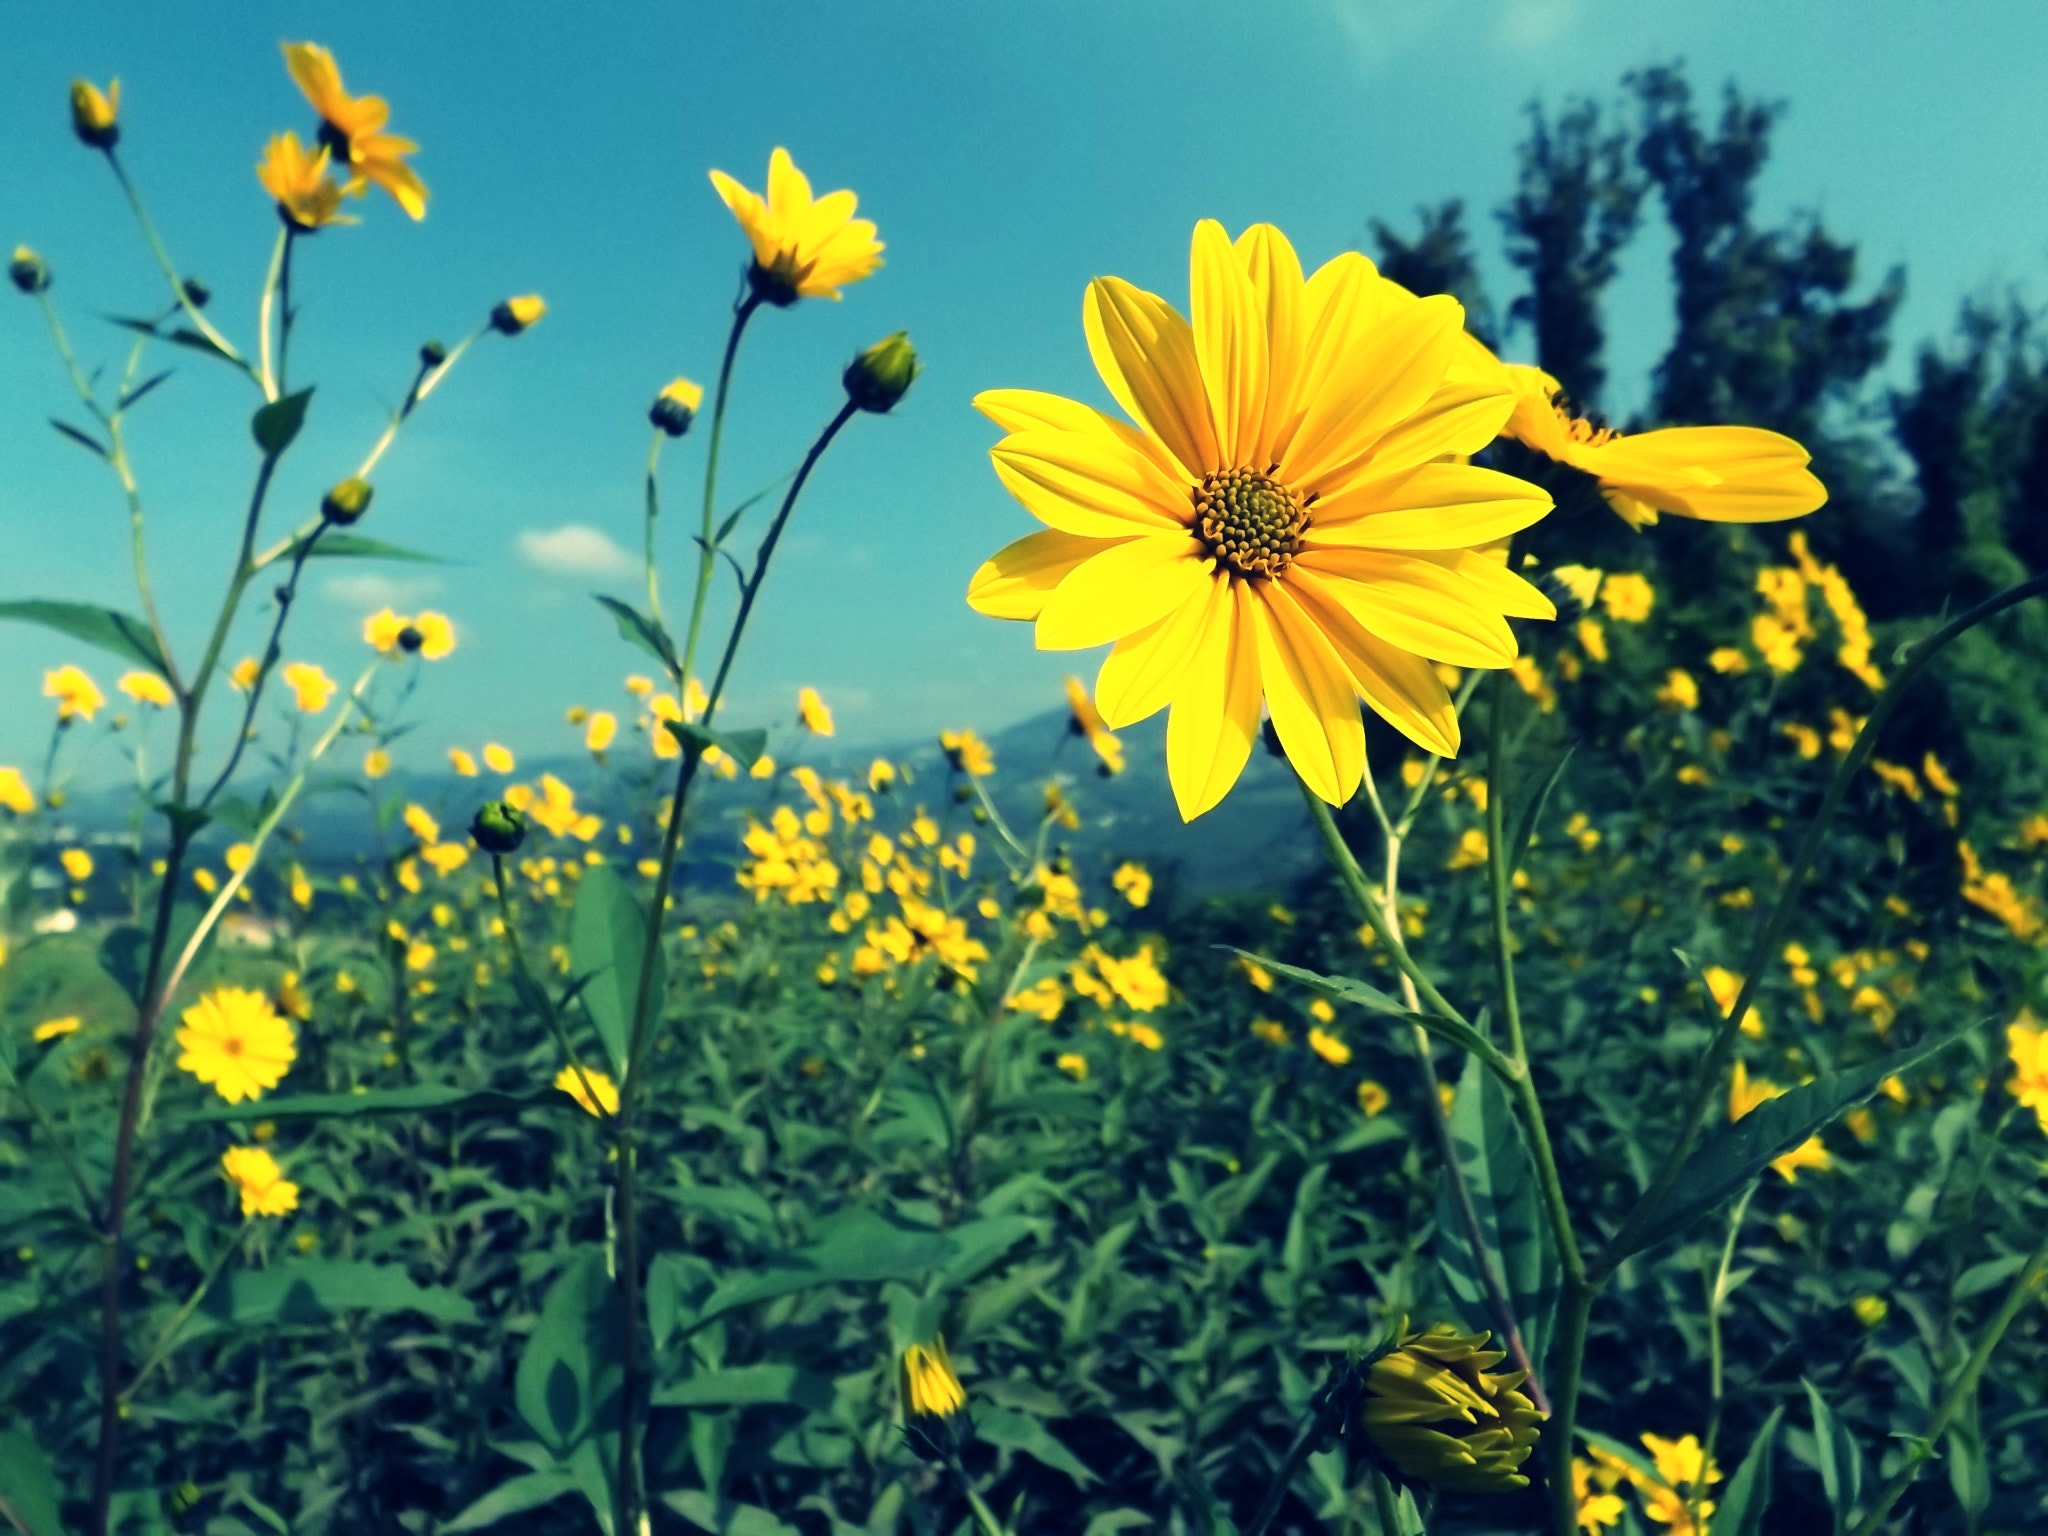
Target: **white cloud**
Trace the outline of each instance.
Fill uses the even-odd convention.
[[[551,530],[524,530],[516,536],[517,553],[529,564],[543,570],[559,574],[594,576],[621,576],[638,569],[639,562],[602,531],[589,525],[570,523]]]
[[[1525,51],[1545,48],[1563,36],[1580,20],[1580,0],[1506,0],[1497,18],[1494,36],[1495,43],[1512,51]]]
[[[328,576],[323,585],[324,596],[339,605],[359,609],[373,610],[389,607],[402,610],[441,590],[441,580],[433,577],[400,578],[366,571]]]

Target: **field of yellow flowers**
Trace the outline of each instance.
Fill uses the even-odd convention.
[[[900,332],[844,364],[842,404],[768,503],[729,506],[717,478],[730,384],[752,322],[867,283],[883,247],[849,191],[818,196],[780,148],[760,190],[713,170],[747,269],[716,378],[661,387],[649,406],[645,594],[603,599],[625,646],[569,707],[586,755],[535,766],[498,741],[449,742],[439,779],[391,774],[417,680],[459,644],[445,614],[366,614],[357,655],[302,657],[289,623],[309,563],[404,554],[374,538],[378,465],[473,348],[506,346],[547,316],[538,295],[496,302],[457,345],[424,347],[386,429],[310,509],[269,504],[312,397],[291,342],[293,252],[341,223],[426,215],[429,196],[381,98],[352,95],[325,48],[286,45],[307,121],[269,141],[257,177],[280,222],[257,312],[231,323],[181,271],[122,163],[119,86],[73,86],[75,135],[118,181],[165,282],[159,312],[85,335],[49,262],[16,250],[11,285],[48,317],[64,431],[111,475],[133,522],[133,608],[0,593],[0,616],[68,635],[79,658],[48,673],[48,752],[0,771],[0,1518],[18,1532],[701,1531],[727,1536],[1001,1533],[2024,1531],[2048,1521],[2043,1129],[2048,1129],[2048,814],[1931,733],[1917,701],[2045,582],[2035,577],[1947,620],[1881,634],[1801,529],[1827,493],[1790,437],[1704,422],[1620,434],[1472,337],[1456,300],[1411,294],[1352,252],[1312,267],[1274,227],[1194,229],[1186,306],[1116,277],[1089,287],[1081,336],[1120,415],[1021,387],[982,394],[996,475],[1038,527],[995,529],[965,599],[1049,649],[1108,651],[1027,726],[850,755],[810,688],[776,721],[730,722],[720,706],[780,540],[837,437],[910,397],[920,366]],[[248,386],[252,496],[211,632],[176,636],[158,616],[125,421],[159,384],[163,351],[182,348]],[[1682,521],[1707,582],[1575,557],[1574,528],[1619,515],[1649,551]],[[133,816],[89,827],[65,786],[93,740],[134,763]],[[662,571],[665,465],[702,453],[682,574]],[[1235,802],[1247,854],[1224,872],[1205,838]],[[268,644],[237,659],[226,637],[252,611]],[[1120,843],[1164,808],[1187,830]]]

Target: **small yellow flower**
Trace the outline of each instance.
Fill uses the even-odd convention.
[[[711,182],[751,243],[754,258],[748,275],[753,292],[768,303],[787,308],[801,297],[839,298],[843,287],[869,276],[881,263],[875,223],[854,216],[858,201],[852,191],[840,190],[814,200],[809,183],[784,148],[778,147],[771,153],[765,197],[753,193],[721,170],[710,171]]]
[[[906,1436],[920,1455],[942,1458],[959,1447],[956,1436],[967,1427],[965,1392],[951,1365],[943,1338],[935,1336],[927,1342],[907,1345],[899,1359],[898,1383]]]
[[[588,718],[585,736],[585,746],[593,755],[605,753],[615,738],[617,729],[617,718],[610,712],[601,710],[592,713]]]
[[[432,844],[440,839],[440,824],[424,807],[414,803],[407,806],[403,814],[404,823],[408,829],[421,844]]]
[[[1351,1048],[1335,1034],[1321,1027],[1315,1027],[1309,1031],[1308,1044],[1317,1055],[1333,1066],[1343,1066],[1348,1064],[1352,1058]]]
[[[388,103],[376,96],[350,97],[344,89],[338,67],[329,49],[310,43],[289,43],[282,45],[289,73],[323,121],[318,139],[349,174],[348,193],[360,197],[370,182],[382,187],[414,221],[424,218],[429,192],[420,178],[404,159],[418,149],[413,141],[385,132],[389,117]]]
[[[1674,668],[1669,671],[1656,696],[1658,702],[1663,708],[1673,711],[1696,711],[1699,703],[1698,685],[1692,675],[1683,669]]]
[[[1140,1022],[1130,1024],[1121,1032],[1134,1043],[1147,1050],[1158,1051],[1163,1048],[1163,1035],[1153,1026]]]
[[[117,688],[138,703],[161,708],[169,708],[174,702],[173,694],[164,679],[155,673],[137,670],[126,673],[118,680]]]
[[[293,1211],[298,1205],[299,1186],[285,1179],[278,1163],[268,1151],[258,1146],[237,1146],[224,1153],[221,1162],[222,1174],[238,1189],[243,1217],[280,1217]]]
[[[75,79],[70,89],[70,102],[73,130],[78,139],[89,147],[110,150],[117,144],[120,132],[119,123],[120,83],[118,79],[111,80],[105,92],[85,79]]]
[[[260,664],[254,656],[245,657],[232,668],[229,675],[229,683],[236,691],[246,693],[253,688],[261,671]]]
[[[451,621],[445,616],[436,612],[424,610],[412,620],[412,627],[420,636],[419,653],[425,660],[432,661],[444,658],[456,648],[456,637]],[[401,646],[405,641],[401,635]]]
[[[235,843],[226,850],[222,860],[231,873],[243,873],[254,863],[255,851],[252,845],[247,843]]]
[[[1278,1021],[1267,1018],[1259,1018],[1254,1021],[1250,1027],[1251,1032],[1258,1038],[1275,1047],[1284,1047],[1289,1043],[1290,1037],[1286,1027]]]
[[[337,685],[316,663],[298,662],[286,666],[280,673],[280,680],[294,692],[296,707],[303,713],[313,714],[323,711],[337,689]]]
[[[1153,878],[1145,866],[1132,862],[1124,862],[1112,873],[1111,885],[1134,908],[1142,908],[1148,905],[1153,887]]]
[[[484,764],[493,774],[508,775],[516,771],[516,758],[508,748],[496,742],[486,743],[482,751]]]
[[[1721,1017],[1725,1018],[1740,996],[1744,978],[1720,966],[1706,967],[1703,974]],[[1739,1027],[1744,1035],[1754,1039],[1763,1037],[1766,1028],[1765,1021],[1753,1006],[1746,1010]]]
[[[64,1016],[46,1020],[35,1027],[32,1033],[33,1041],[40,1043],[64,1037],[77,1031],[83,1025],[79,1016]]]
[[[1623,572],[1606,576],[1600,590],[1601,603],[1609,618],[1615,622],[1642,623],[1649,618],[1655,603],[1655,589],[1646,577],[1637,572]]]
[[[1086,1082],[1089,1074],[1089,1063],[1086,1056],[1075,1052],[1067,1052],[1059,1055],[1055,1062],[1057,1069],[1079,1082]]]
[[[1852,1312],[1860,1323],[1867,1329],[1875,1329],[1885,1321],[1889,1313],[1889,1304],[1884,1298],[1873,1294],[1865,1294],[1855,1297],[1849,1304]]]
[[[209,992],[182,1013],[183,1025],[175,1035],[182,1052],[176,1065],[210,1086],[229,1104],[255,1099],[280,1081],[297,1056],[292,1026],[277,1014],[270,999],[259,991],[222,986]]]
[[[1374,1447],[1405,1476],[1453,1492],[1503,1492],[1529,1486],[1520,1468],[1536,1444],[1542,1416],[1520,1388],[1527,1372],[1494,1372],[1506,1352],[1486,1348],[1490,1334],[1460,1334],[1446,1324],[1422,1332],[1405,1332],[1398,1346],[1372,1363],[1367,1373],[1363,1417],[1366,1432]]]
[[[1581,1531],[1593,1533],[1618,1524],[1625,1510],[1625,1504],[1620,1496],[1612,1491],[1621,1473],[1604,1469],[1596,1470],[1594,1464],[1583,1458],[1575,1458],[1573,1465],[1574,1494],[1577,1500],[1577,1524]],[[1601,1488],[1595,1489],[1594,1483],[1596,1477],[1601,1478]]]
[[[1259,992],[1271,992],[1274,984],[1272,973],[1256,961],[1240,955],[1237,962],[1249,983]]]
[[[18,816],[25,816],[33,813],[37,807],[35,797],[24,775],[16,767],[0,766],[0,807]]]
[[[1731,647],[1718,647],[1709,654],[1708,663],[1712,670],[1722,675],[1736,675],[1746,672],[1749,668],[1748,658],[1741,650]]]
[[[1071,734],[1083,736],[1100,759],[1101,772],[1106,776],[1115,776],[1126,766],[1122,741],[1107,728],[1084,682],[1079,677],[1068,675],[1063,683],[1070,716],[1069,727]]]
[[[280,217],[295,230],[311,233],[329,225],[356,223],[355,217],[340,212],[344,189],[329,173],[331,153],[325,146],[313,151],[303,145],[294,131],[288,131],[270,138],[255,170],[260,184],[275,201]]]
[[[391,756],[387,749],[377,748],[366,754],[363,765],[364,775],[371,779],[380,779],[389,772],[391,765]]]
[[[941,731],[939,740],[943,751],[954,769],[971,777],[987,777],[995,772],[995,763],[991,749],[971,730]]]
[[[812,734],[824,737],[833,737],[835,729],[832,713],[815,688],[806,686],[800,690],[798,701],[798,718],[803,727]]]
[[[609,1116],[618,1112],[619,1096],[617,1087],[611,1078],[601,1071],[564,1066],[554,1079],[552,1086],[570,1096],[585,1112],[594,1116]]]
[[[1375,1080],[1360,1081],[1356,1092],[1360,1109],[1368,1118],[1375,1117],[1385,1111],[1391,1102],[1389,1091]]]
[[[90,677],[79,667],[69,664],[45,673],[44,696],[56,699],[59,723],[65,723],[77,717],[89,722],[106,702],[104,696]]]
[[[2007,1028],[2009,1054],[2015,1073],[2008,1083],[2009,1090],[2022,1107],[2034,1109],[2044,1132],[2048,1132],[2048,1032],[2041,1029],[2031,1011],[2024,1008]],[[1894,1078],[1883,1085],[1886,1092],[1898,1102],[1905,1102],[1905,1086]]]
[[[466,750],[458,747],[452,747],[447,750],[451,767],[458,776],[467,777],[476,777],[479,771],[477,762],[474,756]]]
[[[82,884],[91,878],[96,865],[89,852],[82,848],[64,849],[60,855],[60,862],[68,878],[75,884]]]
[[[650,423],[670,438],[680,437],[688,431],[702,402],[703,388],[685,377],[677,377],[660,391],[649,412]]]
[[[897,781],[898,773],[895,765],[883,758],[875,758],[868,768],[866,779],[871,793],[879,794],[891,787]]]

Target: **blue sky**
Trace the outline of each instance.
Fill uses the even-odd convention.
[[[1902,261],[1910,274],[1895,367],[1974,290],[2034,279],[2048,250],[2048,176],[2028,61],[2048,56],[2048,9],[2030,1],[1676,4],[1621,0],[986,0],[904,0],[833,7],[688,4],[215,4],[198,27],[187,8],[129,4],[14,9],[0,66],[0,245],[28,241],[54,263],[65,319],[86,354],[114,361],[118,339],[95,315],[146,310],[161,290],[104,169],[69,137],[63,97],[72,76],[123,77],[126,158],[182,265],[216,288],[215,321],[246,340],[275,225],[251,167],[269,133],[310,122],[278,59],[279,39],[308,37],[335,49],[351,89],[388,96],[435,196],[417,227],[380,198],[302,251],[296,371],[319,392],[274,504],[278,527],[305,514],[373,439],[422,339],[458,337],[499,297],[538,289],[553,311],[530,336],[478,348],[398,442],[364,532],[459,560],[446,568],[330,564],[313,577],[286,649],[343,676],[360,663],[359,619],[384,601],[448,612],[462,646],[423,681],[405,753],[423,766],[490,736],[534,752],[571,747],[566,705],[622,707],[621,677],[640,667],[586,594],[639,588],[638,571],[544,569],[520,554],[520,535],[580,525],[636,549],[647,400],[674,373],[710,378],[746,247],[705,179],[715,165],[758,187],[772,146],[786,144],[820,189],[852,186],[888,244],[887,267],[844,299],[762,316],[741,359],[724,486],[739,495],[783,474],[839,400],[839,368],[860,345],[908,327],[928,369],[896,417],[857,421],[819,469],[761,605],[728,715],[733,725],[786,723],[800,684],[820,687],[848,737],[880,741],[962,724],[990,730],[1057,702],[1058,677],[1095,659],[1033,653],[1028,630],[972,616],[960,596],[977,562],[1032,526],[987,469],[992,430],[967,404],[980,388],[1025,384],[1106,403],[1080,340],[1079,299],[1089,277],[1109,271],[1184,302],[1188,233],[1198,217],[1279,223],[1311,262],[1364,242],[1373,217],[1411,227],[1416,204],[1462,194],[1478,216],[1497,305],[1513,294],[1489,214],[1508,190],[1526,103],[1612,92],[1625,70],[1682,56],[1703,95],[1727,80],[1790,104],[1762,192],[1766,218],[1809,207],[1862,247],[1867,279]],[[0,316],[0,594],[133,603],[122,510],[109,476],[44,423],[72,407],[33,304],[5,292]],[[181,654],[195,655],[226,571],[252,466],[246,383],[182,353],[177,376],[132,423],[157,582]],[[0,626],[0,764],[35,759],[48,726],[41,670],[78,659],[110,687],[119,664],[23,626]],[[1668,335],[1655,230],[1634,247],[1611,313],[1620,406]],[[670,454],[669,589],[680,584],[703,443],[695,434]],[[253,619],[229,655],[255,648]]]

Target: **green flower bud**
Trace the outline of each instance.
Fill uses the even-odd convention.
[[[899,331],[863,351],[845,370],[843,382],[850,401],[858,409],[878,414],[890,411],[908,390],[920,370],[919,360],[905,333]]]
[[[37,295],[48,289],[53,278],[48,263],[29,247],[24,245],[16,247],[8,269],[10,278],[19,291],[28,295]]]
[[[351,477],[333,486],[324,496],[321,505],[322,516],[327,522],[340,527],[350,526],[360,519],[368,509],[374,496],[374,488],[360,477]]]
[[[431,340],[420,347],[419,360],[423,369],[430,369],[440,366],[449,357],[448,348],[440,342]]]
[[[495,855],[507,855],[517,851],[524,841],[527,819],[518,811],[500,800],[484,803],[475,816],[470,827],[470,835],[481,849]]]

